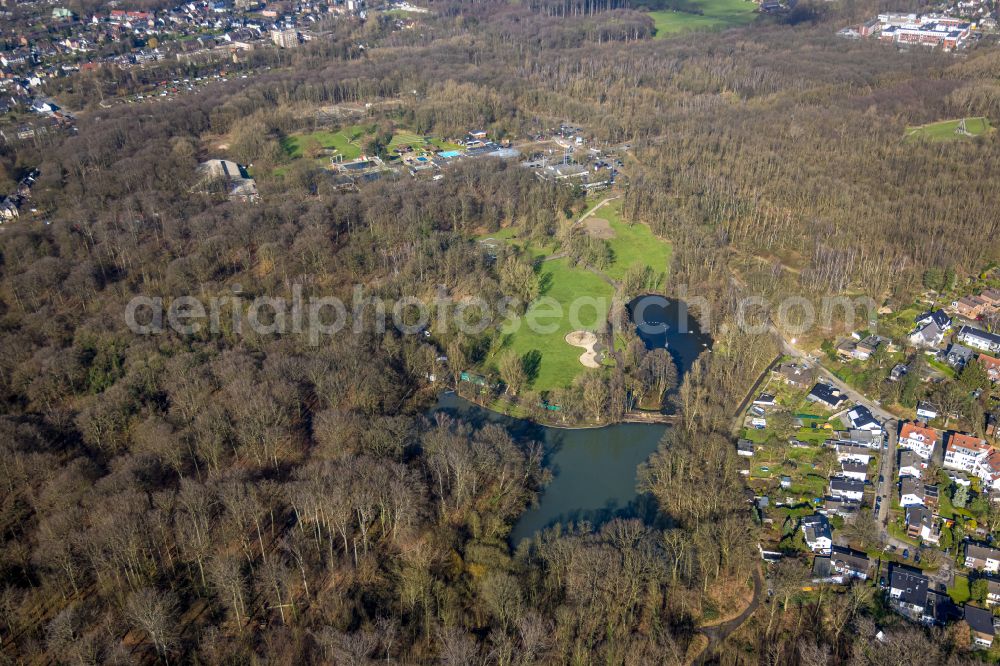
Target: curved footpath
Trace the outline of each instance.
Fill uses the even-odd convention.
[[[738,617],[711,625],[698,626],[698,631],[708,638],[708,643],[704,649],[690,660],[692,664],[701,664],[718,648],[720,644],[747,621],[757,609],[761,602],[764,588],[759,567],[754,569],[753,575],[754,585],[754,592],[750,603]]]

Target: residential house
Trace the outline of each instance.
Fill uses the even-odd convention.
[[[952,322],[951,318],[945,313],[943,309],[936,310],[923,313],[915,318],[915,325],[922,326],[931,323],[935,324],[941,331],[947,331],[951,328]]]
[[[984,489],[1000,490],[1000,452],[991,447],[985,461],[981,462],[977,470],[977,474],[982,481]]]
[[[939,506],[940,490],[937,484],[924,484],[924,505],[933,512],[936,512]]]
[[[867,479],[868,465],[853,461],[844,461],[842,464],[842,476],[853,479],[859,480],[863,482]]]
[[[965,560],[964,564],[966,568],[996,574],[1000,569],[1000,550],[984,545],[968,541],[965,545]]]
[[[951,433],[948,439],[943,466],[948,469],[952,469],[975,473],[981,463],[985,461],[991,449],[984,440],[962,433]]]
[[[858,404],[848,412],[847,416],[851,423],[853,429],[872,431],[881,431],[882,426],[875,418],[868,408],[863,405]]]
[[[862,580],[867,580],[871,567],[871,562],[866,554],[846,547],[833,545],[831,548],[831,563],[833,571],[847,578],[854,578]]]
[[[983,312],[983,308],[987,303],[980,298],[973,296],[965,296],[954,302],[952,304],[957,313],[969,319],[977,319]]]
[[[924,505],[924,484],[920,479],[912,477],[906,477],[900,480],[900,506],[905,507],[915,505]]]
[[[776,405],[776,399],[774,395],[766,393],[762,393],[753,401],[753,405],[763,406],[767,406],[772,407]]]
[[[957,370],[961,370],[970,362],[975,358],[976,352],[972,349],[966,346],[959,344],[951,344],[945,354],[945,360],[948,365]]]
[[[980,295],[980,299],[984,301],[991,308],[1000,308],[1000,290],[994,289],[986,289]]]
[[[831,385],[819,382],[813,387],[807,396],[807,400],[823,405],[831,409],[838,409],[843,403],[847,401],[847,397],[838,389]]]
[[[860,501],[863,497],[865,486],[865,482],[848,478],[835,476],[830,479],[829,488],[830,495],[856,501]]]
[[[907,449],[902,449],[899,453],[899,457],[898,468],[900,477],[908,477],[921,478],[922,472],[926,465],[923,460],[915,451]]]
[[[856,344],[853,351],[853,357],[862,361],[867,360],[874,354],[878,347],[885,343],[884,339],[877,336],[869,336]]]
[[[972,634],[973,646],[977,649],[989,649],[992,645],[995,631],[994,626],[993,614],[990,610],[979,608],[965,604],[964,607],[964,618],[970,629]]]
[[[838,515],[845,518],[848,518],[856,514],[860,509],[861,505],[859,501],[835,496],[827,496],[824,500],[824,504],[821,512],[828,516],[833,515]]]
[[[895,365],[892,369],[889,377],[890,381],[898,381],[902,379],[905,375],[909,373],[909,367],[906,365],[901,363]]]
[[[739,456],[752,457],[754,454],[754,443],[747,439],[740,439],[737,443],[737,451]]]
[[[875,430],[863,430],[852,428],[847,431],[849,440],[867,447],[878,450],[882,447],[884,433],[881,429]]]
[[[910,505],[905,508],[904,516],[907,533],[910,538],[919,539],[936,544],[940,539],[940,527],[933,513],[926,507],[919,505]]]
[[[891,603],[897,611],[913,619],[920,620],[924,615],[927,603],[928,578],[916,570],[896,564],[890,564],[889,585],[889,594]]]
[[[969,326],[963,326],[959,331],[956,338],[959,342],[968,346],[991,354],[1000,352],[1000,335]]]
[[[1000,605],[1000,579],[996,579],[988,577],[987,576],[988,592],[986,599],[987,605],[992,606]]]
[[[798,363],[786,363],[779,366],[775,369],[775,373],[780,377],[785,384],[800,388],[804,388],[812,382],[813,373],[809,367]]]
[[[842,462],[848,460],[853,460],[867,465],[873,455],[872,451],[867,447],[859,445],[853,442],[832,442],[836,450],[838,461]]]
[[[824,516],[820,514],[803,517],[801,521],[801,526],[807,546],[814,552],[822,554],[829,554],[832,544],[832,534],[828,519]]]
[[[984,354],[979,354],[978,360],[985,370],[987,375],[992,383],[1000,383],[1000,358],[995,357]]]
[[[916,409],[917,418],[926,422],[931,420],[937,417],[939,411],[936,405],[930,402],[924,401],[918,401]]]
[[[916,347],[928,347],[926,348],[936,347],[942,343],[946,332],[933,322],[930,322],[921,326],[909,335],[908,341]]]
[[[899,435],[898,444],[900,448],[913,451],[925,461],[930,459],[940,438],[940,434],[937,430],[927,427],[919,422],[907,422],[902,425]]]

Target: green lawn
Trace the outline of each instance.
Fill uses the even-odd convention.
[[[954,587],[947,589],[949,595],[956,604],[961,604],[967,601],[971,598],[970,588],[968,578],[964,576],[956,575],[954,578]]]
[[[345,128],[337,132],[333,132],[322,130],[316,132],[293,134],[286,137],[282,142],[282,146],[288,155],[294,159],[303,157],[303,150],[314,139],[322,148],[336,150],[347,160],[355,159],[361,155],[360,139],[364,136],[364,129],[359,126]]]
[[[581,307],[579,313],[579,321],[586,329],[597,330],[603,327],[613,294],[613,288],[596,275],[582,268],[570,267],[566,258],[543,263],[540,270],[544,289],[542,297],[531,306],[516,332],[502,332],[503,342],[499,354],[511,350],[522,356],[534,351],[542,353],[537,376],[531,386],[534,390],[542,391],[569,386],[574,378],[585,369],[578,359],[585,350],[569,345],[564,336],[576,328],[570,323],[570,307],[575,299],[585,296],[597,299],[599,307]],[[554,331],[544,333],[531,330],[528,320],[533,316],[557,312],[550,299],[554,299],[562,309],[562,316],[539,316],[537,322],[542,325],[553,325]]]
[[[520,329],[506,337],[498,354],[510,349],[523,356],[532,351],[540,351],[542,359],[532,389],[542,391],[569,386],[575,377],[586,369],[578,360],[584,349],[566,344],[564,335],[578,328],[597,330],[603,327],[614,291],[613,287],[598,275],[583,267],[572,267],[566,258],[541,263],[542,297],[552,297],[563,309],[563,315],[558,321],[557,331],[550,333],[540,333],[528,329],[526,318],[522,318]],[[654,236],[648,226],[641,224],[629,225],[620,220],[616,201],[594,214],[608,220],[616,236],[608,241],[613,253],[613,262],[603,273],[612,279],[621,279],[631,265],[638,263],[647,265],[659,274],[661,285],[667,274],[672,249],[669,243]],[[522,247],[530,256],[539,259],[553,254],[557,249],[555,244],[537,245],[519,237],[520,228],[508,227],[480,237],[476,240],[493,239]],[[569,317],[570,304],[580,296],[604,299],[597,314],[592,306],[580,307],[580,326],[573,326]],[[529,310],[529,314],[550,310],[542,303],[535,303]],[[495,362],[499,356],[495,354],[489,361]]]
[[[654,270],[659,278],[658,286],[662,287],[666,277],[672,251],[671,244],[655,236],[646,224],[628,224],[620,220],[619,212],[620,200],[604,206],[595,213],[596,217],[607,219],[616,236],[608,241],[614,256],[614,263],[604,272],[614,279],[619,280],[623,278],[628,268],[637,263],[648,266]]]
[[[303,152],[310,141],[315,141],[321,148],[337,151],[346,160],[353,160],[360,156],[365,141],[370,135],[370,126],[354,125],[335,132],[321,130],[313,132],[291,134],[282,141],[282,147],[291,158],[296,159],[303,157]],[[448,142],[436,137],[426,137],[404,130],[395,132],[388,146],[390,150],[403,146],[412,146],[415,150],[426,146],[430,149],[453,150],[461,149],[459,145]]]
[[[654,21],[657,38],[663,38],[673,34],[694,30],[713,30],[729,28],[747,24],[753,21],[757,15],[757,5],[746,0],[690,0],[691,12],[664,10],[649,12]]]
[[[966,131],[973,136],[956,132],[962,119],[947,120],[920,126],[906,128],[906,138],[924,139],[935,142],[967,139],[987,133],[991,127],[988,119],[984,117],[965,118],[966,126]]]

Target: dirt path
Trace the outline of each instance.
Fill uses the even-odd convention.
[[[697,655],[692,660],[692,664],[702,664],[720,644],[747,621],[759,606],[762,600],[764,587],[759,567],[753,572],[754,587],[753,598],[745,610],[735,618],[715,624],[702,626],[697,629],[709,639],[708,645]]]
[[[573,227],[576,227],[585,221],[594,214],[602,207],[614,200],[621,199],[620,195],[615,195],[604,199],[582,215],[577,221],[573,223]]]

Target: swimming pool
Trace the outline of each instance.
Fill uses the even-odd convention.
[[[450,151],[444,151],[438,154],[441,158],[452,158],[460,156],[462,153],[462,151],[452,150]]]

